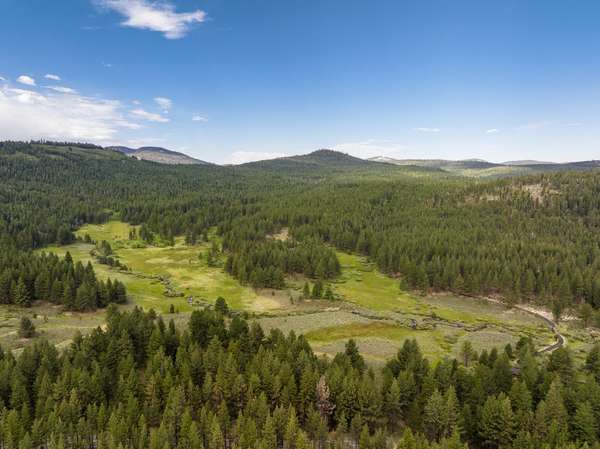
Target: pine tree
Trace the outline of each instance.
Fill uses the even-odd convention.
[[[322,297],[323,291],[323,284],[321,280],[317,279],[313,286],[312,294],[312,298],[316,299],[320,299]]]
[[[572,432],[573,438],[581,443],[588,443],[591,447],[597,442],[598,426],[592,407],[588,401],[578,404],[577,409],[572,421]]]
[[[467,367],[470,365],[471,361],[477,358],[477,354],[476,352],[473,348],[472,344],[469,340],[465,340],[461,347],[461,351],[460,352],[462,359],[463,364]]]
[[[20,321],[19,329],[18,333],[20,338],[31,338],[35,336],[36,332],[35,326],[29,318],[25,316],[23,316]]]
[[[275,426],[273,419],[269,414],[266,419],[264,427],[262,431],[262,447],[265,449],[278,449],[277,442],[277,438]]]
[[[17,305],[24,307],[29,307],[31,304],[31,300],[29,292],[22,277],[21,276],[15,284],[14,282],[11,290],[12,302]]]
[[[513,435],[514,423],[514,417],[509,398],[504,395],[504,393],[500,393],[497,397],[488,397],[484,404],[481,414],[479,425],[479,435],[483,443],[487,446],[493,448],[501,448],[509,445]]]
[[[433,441],[438,441],[445,431],[446,416],[445,409],[446,405],[443,397],[437,389],[436,389],[428,400],[424,408],[423,419],[423,425],[428,438]]]
[[[0,304],[9,304],[12,299],[11,289],[12,279],[10,272],[6,270],[0,274]]]
[[[294,449],[298,435],[299,431],[300,431],[295,409],[291,406],[289,409],[287,423],[285,429],[284,442],[283,449]]]

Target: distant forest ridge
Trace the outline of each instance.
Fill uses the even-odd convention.
[[[438,170],[454,174],[479,177],[494,177],[513,176],[544,172],[594,170],[600,168],[600,160],[595,160],[560,162],[529,160],[519,160],[496,163],[474,158],[457,160],[441,159],[400,159],[389,157],[384,155],[363,159],[341,152],[328,149],[320,149],[310,153],[238,164],[259,168],[291,168],[303,164],[314,164],[319,165],[324,163],[338,165],[351,166],[367,165],[373,163],[381,163],[402,166],[410,166]],[[219,165],[195,158],[184,153],[160,147],[147,146],[136,148],[125,146],[110,146],[104,147],[92,143],[82,142],[61,142],[40,140],[29,143],[55,146],[84,148],[93,149],[104,149],[119,152],[137,159],[173,165]]]

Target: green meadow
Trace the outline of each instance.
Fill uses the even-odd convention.
[[[458,354],[464,341],[469,339],[478,351],[515,342],[522,336],[531,336],[540,347],[552,342],[552,335],[543,322],[528,314],[482,300],[446,295],[419,296],[401,290],[399,280],[386,276],[363,256],[337,252],[342,268],[341,275],[330,284],[337,300],[332,301],[301,299],[301,290],[306,278],[290,276],[285,290],[255,289],[241,284],[223,270],[224,257],[217,257],[217,263],[210,267],[206,260],[206,254],[213,242],[219,243],[219,237],[212,231],[207,241],[191,246],[185,244],[182,237],[175,238],[175,246],[148,245],[137,239],[130,239],[130,231],[135,227],[117,220],[112,220],[104,224],[83,226],[76,233],[80,240],[72,245],[47,247],[42,250],[64,256],[68,251],[74,259],[85,264],[91,261],[98,276],[121,280],[127,287],[129,302],[125,307],[139,306],[160,312],[182,324],[193,309],[213,303],[219,296],[225,298],[231,308],[247,312],[267,330],[274,328],[305,334],[318,353],[332,355],[342,349],[348,338],[354,338],[369,361],[378,363],[393,355],[407,338],[416,338],[425,354],[435,359]],[[102,311],[91,314],[67,314],[56,308],[42,305],[39,313],[34,309],[27,311],[44,336],[54,342],[68,344],[75,329],[84,333],[103,323]],[[96,242],[106,241],[110,243],[114,257],[128,268],[124,270],[99,264],[91,254],[95,245],[83,242],[86,235]],[[27,343],[15,337],[19,311],[6,309],[0,327],[6,330],[0,334],[0,342],[11,347],[20,347]],[[168,314],[172,304],[177,315]]]

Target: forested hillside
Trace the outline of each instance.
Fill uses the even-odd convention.
[[[330,246],[369,256],[381,270],[400,279],[404,285],[421,290],[445,290],[474,295],[499,295],[510,302],[538,299],[552,305],[557,312],[583,301],[600,308],[600,194],[599,172],[560,173],[482,182],[366,161],[323,150],[305,156],[234,167],[200,166],[168,166],[133,160],[114,152],[96,148],[14,143],[2,143],[0,150],[1,164],[0,242],[21,252],[51,243],[68,243],[74,239],[72,232],[83,223],[98,223],[117,213],[123,221],[142,225],[145,241],[168,243],[177,235],[186,235],[192,243],[216,225],[228,258],[226,269],[243,282],[258,286],[281,287],[286,273],[302,273],[311,278],[329,279],[339,274],[339,264]],[[268,238],[283,228],[289,228],[290,239],[284,242]]]
[[[452,176],[434,170],[364,162],[337,153],[320,151],[307,156],[238,167],[159,165],[93,146],[7,142],[0,145],[0,302],[25,307],[38,300],[78,312],[108,306],[106,325],[85,336],[78,335],[61,351],[41,339],[18,355],[0,350],[0,444],[5,448],[299,449],[318,448],[382,449],[535,448],[570,449],[598,447],[600,412],[600,347],[593,346],[581,367],[569,348],[560,348],[548,355],[539,354],[530,337],[501,348],[476,351],[468,340],[462,344],[459,357],[428,361],[415,341],[407,338],[395,357],[378,367],[368,366],[353,340],[334,358],[318,357],[303,336],[274,329],[267,333],[221,299],[213,306],[196,310],[179,327],[151,311],[121,311],[114,305],[127,301],[127,292],[121,281],[98,279],[92,265],[43,253],[45,245],[73,243],[82,224],[102,223],[113,217],[130,224],[130,239],[154,248],[197,243],[217,234],[209,253],[220,256],[224,269],[245,285],[281,289],[292,274],[319,286],[342,275],[337,250],[367,256],[384,274],[417,291],[450,291],[471,295],[495,295],[510,304],[536,300],[552,307],[558,319],[564,309],[583,302],[600,309],[600,173],[558,173],[483,182]],[[93,241],[86,239],[100,263],[115,264],[108,241]],[[23,339],[35,331],[25,321]]]
[[[328,448],[382,449],[396,447],[407,449],[459,449],[464,447],[529,449],[538,448],[574,449],[597,447],[600,397],[600,346],[592,350],[583,369],[576,369],[568,351],[559,349],[546,360],[536,358],[527,339],[520,341],[517,347],[477,354],[466,348],[460,360],[447,360],[432,366],[422,355],[416,343],[410,340],[382,370],[369,370],[352,340],[334,360],[317,358],[303,337],[273,330],[266,336],[260,327],[215,311],[195,311],[183,332],[150,312],[121,313],[109,308],[107,330],[98,329],[86,338],[77,337],[67,350],[61,353],[46,343],[36,344],[16,359],[8,352],[0,357],[1,388],[0,441],[6,448],[82,448],[293,449]],[[510,364],[518,367],[516,376]]]

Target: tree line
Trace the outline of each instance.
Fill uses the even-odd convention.
[[[140,238],[148,244],[173,244],[175,236],[185,235],[189,245],[204,239],[213,227],[222,238],[226,269],[243,282],[256,286],[281,287],[289,273],[301,273],[315,280],[335,277],[340,271],[334,248],[366,255],[384,272],[399,279],[404,288],[426,291],[447,290],[468,295],[497,295],[510,303],[532,300],[544,301],[558,311],[583,302],[600,309],[600,199],[600,176],[599,172],[557,173],[496,180],[475,180],[442,176],[427,172],[412,172],[375,164],[326,170],[321,166],[269,170],[269,163],[248,167],[168,166],[133,159],[105,149],[34,143],[0,142],[0,246],[26,251],[52,243],[66,244],[74,240],[73,231],[84,223],[102,223],[115,214],[130,224],[141,225]],[[283,228],[289,228],[289,240],[277,241],[271,237]]]
[[[12,304],[25,307],[29,307],[34,301],[49,301],[53,303],[63,305],[67,310],[86,311],[104,307],[112,303],[124,303],[126,299],[126,289],[123,283],[118,280],[101,280],[97,278],[92,265],[88,262],[85,266],[80,262],[74,262],[68,251],[63,259],[53,254],[22,252],[12,249],[0,255],[0,304]]]
[[[592,348],[583,367],[578,369],[569,350],[561,348],[548,357],[537,356],[529,340],[523,338],[517,345],[478,354],[468,345],[463,346],[460,359],[445,359],[433,364],[425,358],[415,340],[408,340],[383,368],[369,368],[352,340],[332,359],[316,356],[304,337],[272,330],[266,335],[259,325],[228,314],[227,309],[194,311],[186,327],[180,330],[151,311],[120,312],[110,306],[105,330],[98,328],[87,337],[77,336],[63,353],[43,340],[33,344],[16,357],[10,352],[0,353],[0,446],[4,448],[95,448],[280,449],[382,449],[396,447],[407,449],[507,448],[512,449],[578,449],[598,447],[600,415],[600,346]]]

